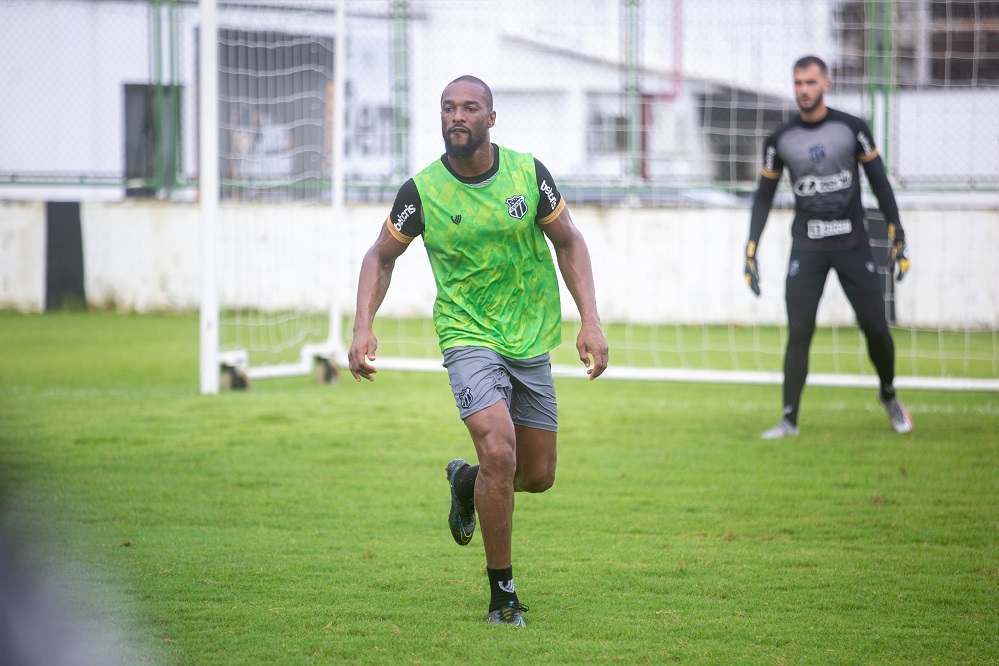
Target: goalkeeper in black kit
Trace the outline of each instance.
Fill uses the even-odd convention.
[[[824,94],[829,88],[827,65],[816,56],[806,56],[795,63],[793,70],[795,96],[800,116],[777,127],[766,141],[760,180],[753,200],[749,236],[746,251],[745,278],[753,293],[760,295],[757,249],[783,169],[788,169],[795,200],[795,216],[791,227],[792,244],[785,284],[785,297],[789,332],[784,361],[783,419],[761,435],[766,440],[798,435],[799,406],[808,371],[810,345],[815,330],[817,310],[829,270],[834,268],[868,343],[868,353],[880,380],[879,399],[895,432],[906,433],[913,429],[912,417],[899,401],[894,388],[895,345],[885,315],[884,301],[865,226],[859,174],[861,164],[889,227],[892,271],[900,281],[909,269],[909,255],[895,197],[867,124],[861,119],[825,106]]]

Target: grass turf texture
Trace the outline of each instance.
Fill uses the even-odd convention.
[[[807,388],[798,439],[764,443],[757,435],[779,417],[779,387],[558,380],[561,417],[559,473],[555,488],[540,496],[517,495],[514,566],[521,599],[531,607],[525,632],[484,625],[488,587],[479,535],[466,549],[455,546],[445,525],[449,502],[443,468],[453,456],[475,458],[442,374],[381,373],[374,384],[314,386],[304,378],[257,381],[250,392],[197,396],[197,317],[67,314],[28,316],[0,313],[0,471],[6,540],[23,549],[44,547],[49,576],[80,591],[81,613],[119,628],[130,637],[124,661],[168,664],[325,663],[530,663],[987,664],[999,662],[999,447],[999,398],[995,393],[908,391],[902,396],[917,425],[908,437],[893,434],[872,390]]]

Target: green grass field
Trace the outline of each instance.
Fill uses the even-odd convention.
[[[442,374],[381,373],[374,384],[313,385],[305,378],[257,381],[250,391],[201,397],[197,391],[197,317],[98,314],[0,315],[0,488],[3,502],[2,543],[29,561],[28,569],[68,599],[60,610],[80,618],[76,630],[93,638],[102,632],[121,663],[195,664],[550,664],[999,664],[999,393],[908,391],[902,395],[917,424],[911,436],[894,435],[871,390],[810,387],[805,393],[799,439],[764,443],[757,435],[778,419],[780,387],[558,379],[561,417],[559,472],[555,487],[544,495],[517,495],[514,562],[520,598],[531,607],[526,631],[484,625],[487,588],[480,538],[459,549],[445,526],[449,502],[443,468],[453,456],[475,457]]]

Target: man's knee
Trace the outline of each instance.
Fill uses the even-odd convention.
[[[476,443],[477,452],[480,466],[480,473],[489,476],[495,475],[509,478],[513,477],[516,471],[516,456],[513,442],[501,437],[486,437]]]
[[[468,417],[465,422],[475,446],[480,466],[480,473],[489,476],[495,475],[512,478],[516,469],[516,436],[505,402],[501,401]]]
[[[891,337],[891,331],[884,312],[882,303],[877,308],[859,309],[855,309],[855,313],[859,327],[869,339],[883,339]]]
[[[546,470],[519,471],[515,479],[515,489],[519,491],[534,493],[541,493],[546,491],[554,485],[555,475],[554,469],[544,469]]]
[[[790,320],[788,330],[788,347],[801,347],[808,348],[814,335],[815,329],[815,322],[807,320]]]

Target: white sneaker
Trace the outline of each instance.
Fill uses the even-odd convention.
[[[912,431],[914,427],[912,417],[900,402],[896,396],[887,402],[881,399],[879,394],[879,400],[888,415],[893,430],[898,433],[908,433]]]
[[[761,439],[775,439],[798,436],[799,432],[798,427],[785,419],[780,422],[780,423],[761,434]]]

